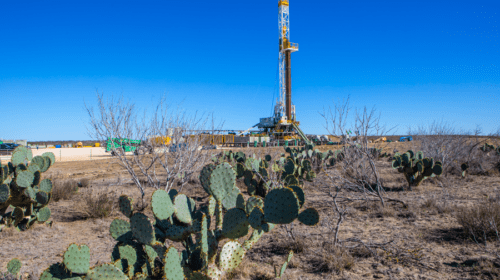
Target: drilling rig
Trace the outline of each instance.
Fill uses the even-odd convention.
[[[259,123],[239,134],[248,132],[252,128],[257,127],[261,130],[261,134],[267,135],[276,140],[283,140],[302,139],[306,144],[310,144],[310,140],[306,136],[299,128],[300,123],[296,120],[295,107],[292,103],[291,84],[291,53],[298,51],[298,44],[290,41],[289,5],[289,0],[278,0],[278,7],[279,44],[279,58],[278,69],[279,75],[278,79],[279,87],[279,92],[274,109],[274,113],[272,117],[265,118],[261,118]]]

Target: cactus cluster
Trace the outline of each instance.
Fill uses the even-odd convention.
[[[494,145],[491,145],[487,143],[483,143],[485,144],[479,148],[481,151],[485,152],[489,152],[493,150],[498,150],[500,147],[500,146],[495,149]]]
[[[45,222],[50,218],[51,212],[47,206],[51,198],[52,192],[52,183],[50,179],[41,180],[41,174],[49,169],[55,163],[55,157],[53,153],[49,152],[42,155],[33,157],[31,150],[23,146],[19,146],[13,151],[11,161],[6,165],[0,165],[0,230],[4,227],[14,226],[21,231],[27,229],[36,222]],[[8,212],[9,206],[12,210]]]
[[[126,196],[119,197],[119,209],[126,219],[115,219],[110,226],[110,234],[117,241],[112,254],[112,262],[91,268],[89,264],[90,251],[86,245],[71,244],[65,253],[62,262],[53,265],[42,273],[41,279],[80,279],[153,279],[159,278],[172,280],[183,279],[220,279],[228,272],[239,266],[247,253],[265,232],[271,231],[276,224],[287,224],[298,220],[305,225],[314,226],[319,222],[319,214],[315,209],[309,208],[301,211],[304,201],[304,191],[297,185],[272,189],[264,197],[252,196],[245,200],[236,183],[236,172],[228,162],[206,165],[200,175],[200,180],[204,189],[209,195],[207,205],[199,206],[194,199],[174,191],[155,190],[150,203],[154,217],[148,217],[143,213],[134,211],[132,199]],[[180,252],[173,246],[166,246],[168,240],[182,243],[184,249]],[[237,153],[236,160],[241,161],[242,155]],[[237,239],[246,237],[244,242],[240,243]]]
[[[443,171],[442,163],[438,161],[434,162],[434,158],[424,158],[423,152],[419,151],[420,152],[415,153],[411,150],[406,151],[408,152],[402,154],[398,153],[395,154],[392,161],[392,168],[397,170],[399,172],[404,174],[409,186],[410,190],[413,186],[417,186],[425,179],[429,177],[433,177],[441,175]]]

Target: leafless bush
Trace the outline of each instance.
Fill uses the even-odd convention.
[[[408,129],[408,134],[414,136],[414,140],[419,141],[420,145],[414,147],[423,152],[425,157],[431,157],[435,160],[442,162],[444,175],[449,174],[461,174],[461,164],[467,163],[469,167],[466,173],[473,174],[485,174],[489,168],[485,164],[485,159],[484,154],[478,148],[489,139],[481,136],[482,130],[478,125],[474,131],[468,131],[461,129],[457,129],[445,122],[439,122],[435,121],[427,127],[423,126]],[[491,137],[498,137],[498,131],[489,135]]]
[[[56,202],[60,200],[68,200],[72,198],[78,191],[78,182],[74,180],[54,180],[52,181],[53,185],[51,199]]]
[[[455,216],[458,222],[463,228],[467,234],[473,238],[477,242],[485,242],[493,238],[500,241],[500,202],[494,199],[481,201],[479,204],[469,207],[458,207],[455,212]]]
[[[79,199],[80,203],[77,203],[77,209],[81,212],[88,218],[104,218],[110,216],[116,208],[116,201],[118,200],[118,196],[115,192],[105,188],[90,187],[81,191],[80,194],[81,198]]]
[[[180,186],[180,190],[188,182],[195,173],[199,171],[206,162],[209,154],[199,148],[205,139],[202,134],[210,124],[209,116],[189,115],[180,109],[172,110],[167,106],[165,98],[161,98],[152,115],[147,119],[145,110],[144,116],[140,122],[136,119],[134,104],[123,103],[123,98],[116,101],[112,98],[106,103],[103,99],[102,94],[97,93],[98,105],[98,115],[94,114],[93,108],[86,107],[90,118],[91,128],[88,129],[89,136],[102,142],[110,138],[124,138],[141,140],[141,145],[136,145],[141,152],[130,155],[118,149],[113,149],[121,165],[131,176],[134,183],[138,188],[144,203],[145,187],[150,186],[157,189],[164,188],[167,192],[174,186]],[[222,124],[216,125],[212,116],[210,129],[213,132],[221,128]],[[144,184],[140,177],[144,178],[148,184]],[[162,171],[161,181],[159,175]]]
[[[325,109],[321,115],[325,121],[325,127],[331,135],[340,135],[345,143],[342,149],[342,160],[338,161],[337,168],[330,170],[326,170],[324,174],[329,181],[328,188],[336,186],[349,191],[354,194],[356,193],[364,199],[372,198],[378,198],[383,206],[385,206],[384,197],[385,195],[381,179],[376,164],[378,158],[377,153],[373,153],[373,148],[379,149],[384,147],[385,143],[378,143],[368,146],[368,136],[378,136],[387,135],[391,130],[380,124],[380,113],[377,117],[375,108],[369,110],[365,107],[361,112],[356,110],[354,120],[352,124],[348,124],[350,108],[349,105],[349,98],[339,104],[335,104],[333,108]],[[354,131],[355,137],[351,137],[347,135],[346,131]],[[331,193],[331,189],[328,189],[327,193]]]

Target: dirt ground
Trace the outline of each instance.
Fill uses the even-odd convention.
[[[469,176],[463,180],[460,176],[448,175],[426,180],[412,191],[402,190],[406,183],[404,176],[392,169],[386,157],[376,162],[387,190],[386,197],[403,201],[408,206],[404,208],[401,203],[386,201],[386,207],[382,208],[379,202],[343,201],[340,206],[349,209],[337,238],[344,240],[351,238],[361,241],[348,244],[346,251],[340,251],[330,248],[334,237],[331,228],[339,221],[332,200],[323,190],[330,182],[320,176],[312,183],[305,182],[306,203],[303,208],[314,207],[320,212],[320,223],[312,228],[294,222],[292,239],[283,225],[264,235],[248,254],[241,266],[232,274],[232,279],[273,279],[274,267],[282,264],[286,258],[288,250],[293,249],[295,254],[283,278],[288,279],[500,279],[499,242],[490,241],[487,245],[477,243],[467,237],[455,218],[455,207],[482,203],[486,197],[500,196],[500,178],[498,174],[486,176]],[[109,262],[115,240],[109,235],[109,226],[114,218],[122,218],[118,210],[105,219],[87,219],[82,213],[81,194],[88,190],[81,188],[72,198],[51,203],[53,226],[39,225],[24,232],[8,229],[0,232],[0,271],[4,271],[8,260],[18,258],[23,262],[22,273],[30,273],[37,276],[51,264],[61,261],[65,250],[70,243],[87,244],[91,252],[91,265]],[[80,181],[85,178],[89,179],[93,187],[121,194],[126,194],[138,201],[140,196],[139,191],[129,180],[129,175],[116,163],[114,157],[100,160],[70,161],[57,162],[44,174],[43,178],[51,178],[56,183],[66,180]],[[196,178],[181,191],[194,198],[201,204],[205,203],[207,196]],[[416,143],[384,143],[384,151],[392,153],[394,149],[404,151]],[[282,152],[281,148],[241,149],[247,152],[276,154]],[[237,181],[240,189],[247,196],[243,182]],[[146,196],[148,200],[154,190],[148,187]],[[322,151],[333,147],[318,147]]]

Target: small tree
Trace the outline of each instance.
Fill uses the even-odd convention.
[[[166,103],[165,97],[162,97],[150,119],[146,119],[146,110],[140,122],[136,117],[134,104],[123,103],[123,97],[117,100],[112,97],[105,103],[102,94],[97,93],[98,111],[96,115],[91,107],[85,106],[89,115],[91,126],[88,130],[89,136],[102,142],[112,138],[141,139],[141,144],[129,144],[137,147],[139,152],[129,155],[119,147],[110,146],[120,164],[130,175],[133,182],[138,188],[144,204],[145,187],[147,186],[168,191],[175,185],[179,185],[181,189],[192,177],[194,173],[200,170],[209,156],[206,152],[201,150],[201,144],[204,139],[201,133],[206,129],[210,119],[208,115],[189,115],[179,107],[175,110],[170,110]],[[213,115],[211,131],[215,130]]]
[[[349,97],[340,104],[335,104],[334,108],[325,109],[321,114],[325,121],[325,128],[331,135],[340,135],[343,140],[342,154],[342,158],[337,164],[338,168],[327,171],[325,174],[331,181],[333,186],[363,194],[364,198],[373,197],[377,197],[384,206],[384,192],[375,160],[379,159],[378,158],[380,150],[386,143],[375,143],[372,148],[369,144],[368,136],[377,137],[388,134],[392,129],[387,129],[380,124],[380,113],[377,117],[375,108],[368,110],[365,106],[362,111],[356,111],[353,123],[349,125],[348,120],[351,109],[349,106]],[[354,131],[355,136],[347,137],[343,134],[347,131]]]

